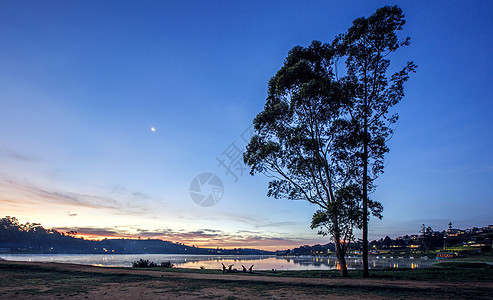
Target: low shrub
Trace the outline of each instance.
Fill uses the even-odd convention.
[[[162,262],[160,266],[166,268],[171,268],[175,265],[174,264],[170,262],[172,261],[166,261],[168,262]]]
[[[153,262],[148,260],[140,259],[140,260],[132,262],[132,267],[137,268],[151,268],[155,267],[172,268],[174,265],[171,261],[163,262],[159,265]]]
[[[157,264],[148,260],[141,259],[137,261],[135,261],[132,263],[132,267],[139,268],[157,267]]]

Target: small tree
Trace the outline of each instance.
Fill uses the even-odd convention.
[[[319,210],[313,215],[311,227],[313,229],[318,228],[319,230],[318,234],[325,236],[328,235],[332,236],[335,243],[335,250],[341,270],[343,270],[343,266],[346,266],[345,254],[346,254],[350,244],[354,240],[353,229],[356,228],[361,228],[361,208],[358,199],[361,198],[359,186],[355,185],[351,185],[338,190],[335,194],[335,200],[330,207],[330,210]]]
[[[421,227],[420,231],[421,235],[421,239],[423,246],[424,250],[426,251],[430,248],[431,244],[431,237],[433,233],[433,229],[429,226],[427,228],[425,224],[422,224]]]

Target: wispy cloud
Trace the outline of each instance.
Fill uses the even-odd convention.
[[[42,161],[38,158],[37,158],[14,151],[8,150],[4,150],[0,149],[0,157],[4,157],[10,159],[23,161],[28,162],[39,162]]]
[[[39,202],[44,203],[47,201],[56,204],[68,205],[82,207],[111,210],[113,213],[124,214],[141,215],[151,212],[151,209],[133,204],[128,201],[126,202],[122,202],[110,197],[74,192],[59,190],[52,190],[40,187],[36,185],[23,181],[17,180],[10,178],[0,178],[0,186],[3,190],[14,191],[17,195],[21,194],[28,198],[32,202]]]
[[[95,238],[109,237],[118,238],[153,238],[203,247],[216,248],[216,247],[227,248],[258,248],[268,250],[276,250],[297,247],[304,244],[312,244],[320,242],[312,239],[296,238],[289,238],[277,236],[262,236],[258,234],[248,234],[243,231],[239,231],[235,233],[228,233],[220,230],[202,229],[190,231],[165,228],[157,230],[149,230],[141,229],[133,230],[121,229],[117,227],[61,227],[55,229],[65,231],[77,231],[79,235]]]
[[[125,195],[129,195],[134,198],[137,199],[149,199],[153,198],[149,195],[141,191],[137,190],[131,190],[123,185],[117,184],[116,185],[112,185],[107,187],[107,188],[111,193]]]
[[[264,223],[257,226],[259,228],[265,228],[272,227],[281,228],[286,226],[297,225],[297,223],[289,221],[285,221],[287,222],[276,222]]]
[[[77,231],[79,235],[91,238],[111,237],[116,238],[154,238],[204,247],[239,248],[253,248],[269,250],[284,249],[297,247],[303,244],[312,244],[318,242],[314,240],[279,232],[278,229],[297,224],[293,222],[273,222],[260,216],[220,211],[199,215],[199,211],[192,209],[172,212],[173,217],[181,220],[196,219],[232,222],[246,225],[245,230],[231,231],[225,231],[211,228],[206,225],[202,228],[192,230],[163,228],[154,230],[144,229],[138,225],[119,224],[113,227],[98,227],[96,223],[70,227],[62,227],[56,228],[63,231]],[[89,193],[83,193],[54,188],[43,187],[24,180],[19,180],[8,175],[0,175],[0,195],[15,195],[14,198],[0,197],[0,201],[13,201],[17,203],[39,205],[52,204],[56,206],[71,206],[70,211],[62,211],[72,218],[79,218],[78,208],[90,208],[100,210],[105,210],[113,215],[129,215],[140,216],[145,215],[146,218],[156,218],[156,200],[143,192],[135,191],[121,185],[107,186],[102,192],[108,194],[103,196]],[[265,228],[276,229],[274,233],[265,232]],[[163,210],[164,213],[169,214],[170,210]],[[145,199],[151,201],[134,201]]]
[[[122,235],[122,233],[117,231],[113,228],[101,227],[59,227],[54,229],[64,232],[72,231],[76,231],[78,235],[88,236],[107,237],[126,237],[126,235]]]

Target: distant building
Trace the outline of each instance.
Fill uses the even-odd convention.
[[[458,236],[458,229],[447,229],[446,233],[447,233],[448,236]]]
[[[455,256],[455,254],[453,253],[437,253],[436,259],[447,259],[454,258]]]

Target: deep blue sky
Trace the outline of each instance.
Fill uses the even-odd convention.
[[[440,231],[451,221],[458,228],[492,224],[493,200],[491,189],[493,178],[492,130],[493,104],[491,93],[493,1],[352,1],[146,1],[1,1],[0,6],[0,209],[3,215],[15,215],[23,222],[39,222],[48,227],[72,229],[97,235],[148,235],[190,243],[244,246],[271,249],[327,241],[309,229],[310,217],[317,208],[306,203],[266,198],[267,178],[245,174],[236,182],[218,165],[216,160],[231,143],[242,146],[241,134],[263,108],[269,78],[280,68],[289,50],[296,45],[307,46],[312,40],[331,41],[334,36],[345,31],[356,17],[368,16],[384,4],[397,4],[404,10],[407,22],[401,36],[411,36],[411,45],[392,57],[392,67],[397,68],[412,59],[419,67],[406,86],[406,98],[396,107],[401,117],[394,137],[391,141],[386,170],[373,197],[385,204],[384,220],[371,222],[370,238],[417,233],[422,222]],[[224,181],[224,196],[216,206],[205,208],[198,206],[190,199],[189,188],[192,178],[202,172],[216,173]]]

